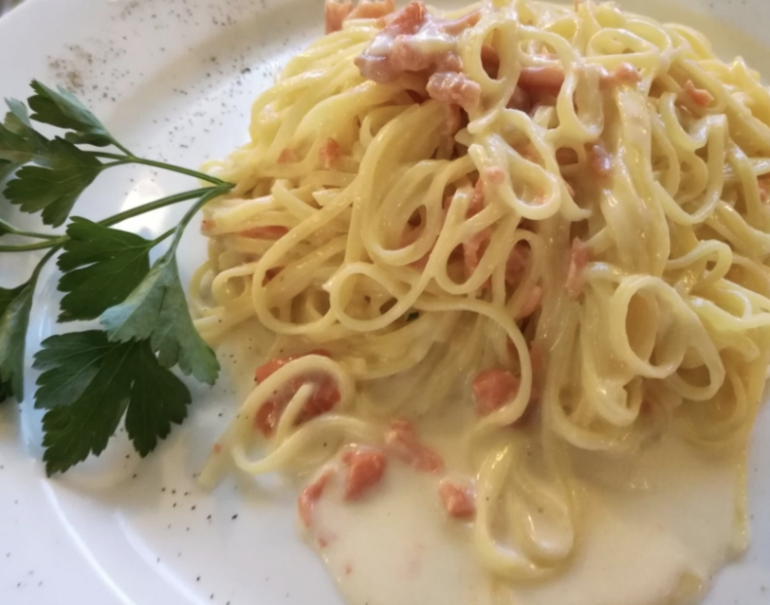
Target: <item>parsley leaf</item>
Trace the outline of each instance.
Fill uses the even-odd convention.
[[[38,133],[32,127],[26,107],[20,101],[8,100],[9,113],[0,129],[0,180],[3,180],[16,170],[15,178],[8,182],[4,194],[11,202],[21,206],[22,211],[30,213],[42,211],[43,220],[47,224],[58,226],[64,222],[81,193],[93,182],[104,166],[96,157],[79,149],[71,143],[59,138],[50,140]],[[18,167],[33,161],[37,166]]]
[[[35,358],[35,367],[40,370],[35,406],[47,410],[43,421],[46,468],[49,474],[64,471],[91,455],[101,453],[124,417],[128,434],[139,454],[146,455],[186,417],[190,396],[186,387],[168,368],[178,365],[180,370],[210,384],[216,380],[220,368],[215,355],[194,329],[174,256],[185,228],[206,202],[228,192],[234,186],[212,175],[135,155],[111,136],[105,126],[71,93],[32,81],[33,94],[26,105],[18,100],[5,100],[9,110],[0,126],[0,181],[5,199],[27,213],[40,213],[45,224],[60,226],[66,221],[79,197],[102,171],[114,166],[137,164],[170,171],[212,183],[212,187],[169,196],[113,216],[98,223],[75,217],[63,235],[25,230],[0,220],[0,236],[11,235],[36,241],[0,245],[0,252],[19,253],[48,249],[26,284],[13,289],[0,289],[0,403],[13,396],[22,400],[25,342],[34,291],[42,268],[61,249],[59,289],[64,293],[59,321],[100,319],[107,329],[50,337]],[[153,242],[109,226],[166,206],[198,198],[176,227]],[[173,233],[172,248],[150,268],[149,252],[155,245]],[[36,121],[65,130],[63,137],[47,138],[32,125]],[[82,149],[78,145],[113,146],[122,153]]]
[[[17,101],[7,101],[9,107],[13,110],[6,115],[5,122],[0,125],[0,184],[4,181],[20,167],[27,162],[31,161],[37,148],[37,141],[27,130],[27,126],[23,121],[26,116],[26,109]]]
[[[23,378],[26,334],[28,326],[33,294],[35,285],[34,280],[14,289],[8,289],[0,288],[0,381],[1,385],[0,389],[8,395],[12,394],[16,396],[19,401],[23,400]]]
[[[79,217],[74,217],[65,232],[70,239],[64,244],[64,252],[58,260],[58,266],[64,274],[60,280],[58,290],[68,293],[61,302],[59,321],[86,320],[97,318],[109,308],[123,302],[149,272],[149,251],[154,246],[153,242],[132,233],[103,226]]]
[[[0,124],[0,160],[19,165],[26,163],[32,160],[35,151],[35,147],[34,143],[24,136],[7,127],[10,118],[6,120],[6,124]],[[10,116],[14,114],[8,114]]]
[[[194,327],[179,276],[175,254],[186,226],[204,205],[222,193],[221,189],[216,188],[202,192],[201,199],[188,211],[175,229],[174,238],[168,251],[156,261],[147,276],[122,304],[108,309],[100,318],[111,339],[124,342],[133,339],[141,340],[150,339],[153,351],[158,353],[160,363],[167,368],[176,365],[187,375],[192,374],[197,380],[210,384],[215,384],[219,370],[219,364],[214,353],[201,337]]]
[[[137,351],[134,358],[135,368],[135,378],[125,422],[126,430],[137,451],[143,457],[154,450],[159,440],[167,437],[171,430],[172,424],[181,424],[187,416],[187,406],[191,401],[190,393],[184,384],[166,368],[162,367],[148,345],[145,341]]]
[[[36,131],[32,126],[26,106],[20,101],[13,99],[6,99],[6,103],[10,111],[5,117],[4,126],[7,130],[23,138],[27,145],[31,147],[35,154],[45,152],[50,142],[48,139]]]
[[[111,145],[115,143],[113,138],[102,123],[77,98],[61,86],[54,90],[37,81],[33,81],[31,85],[36,94],[28,98],[28,105],[34,112],[31,116],[33,120],[73,131],[64,135],[67,141],[77,144],[88,144],[101,147]]]
[[[78,198],[87,187],[91,185],[103,168],[103,164],[95,157],[79,149],[70,143],[61,139],[48,141],[44,151],[35,155],[35,161],[44,166],[26,166],[17,171],[15,178],[9,181],[4,192],[9,201],[20,206],[21,210],[28,213],[42,212],[43,222],[49,225],[58,226],[64,223]]]
[[[216,381],[219,369],[216,356],[196,331],[191,319],[186,298],[180,280],[175,256],[176,246],[172,246],[168,252],[156,261],[146,278],[122,304],[108,309],[100,318],[111,339],[123,342],[133,339],[141,340],[150,339],[154,351],[158,352],[161,364],[167,367],[178,365],[185,374],[192,374],[201,382],[212,384]]]
[[[20,167],[20,164],[6,160],[0,159],[0,184],[4,181],[16,170]]]
[[[30,130],[33,131],[26,106],[21,101],[14,99],[6,99],[6,104],[10,111],[5,117],[5,127],[15,133],[27,136]]]
[[[35,406],[50,408],[43,420],[46,470],[49,475],[66,470],[85,459],[92,453],[97,455],[104,451],[125,413],[127,431],[137,450],[144,457],[156,447],[158,440],[167,437],[173,424],[181,423],[186,416],[191,395],[183,383],[168,370],[160,366],[147,341],[110,342],[103,331],[93,330],[50,337],[43,344],[43,348],[36,356],[35,367],[44,371],[38,380],[42,392],[51,395],[65,376],[78,376],[75,380],[64,384],[67,395],[39,398]]]
[[[33,368],[43,371],[37,382],[38,388],[35,395],[35,407],[39,409],[51,409],[67,405],[80,397],[99,371],[102,361],[116,347],[104,337],[103,331],[94,330],[50,337],[43,342],[41,350],[35,354]]]

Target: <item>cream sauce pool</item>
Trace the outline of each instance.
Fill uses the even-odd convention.
[[[520,605],[666,605],[691,601],[704,592],[715,572],[745,547],[745,521],[743,513],[744,469],[742,452],[715,456],[697,450],[671,436],[623,461],[574,451],[575,480],[580,508],[576,524],[577,538],[572,556],[546,579],[527,583],[496,581],[483,567],[474,549],[470,524],[447,517],[438,496],[438,477],[422,474],[396,460],[391,460],[383,481],[359,502],[343,502],[341,481],[332,482],[314,509],[313,524],[305,533],[308,542],[319,552],[349,605]],[[449,473],[465,471],[457,455],[460,436],[444,435],[425,440],[445,456]]]
[[[417,427],[423,442],[440,453],[448,469],[444,475],[424,474],[391,457],[382,481],[359,501],[344,502],[342,472],[338,472],[313,509],[313,524],[308,530],[298,521],[301,533],[326,564],[348,605],[675,605],[695,601],[707,590],[711,578],[724,564],[742,553],[747,545],[745,457],[744,448],[713,454],[692,447],[671,434],[633,455],[617,459],[572,449],[573,478],[580,505],[576,521],[576,539],[571,557],[560,565],[554,574],[536,582],[518,583],[497,579],[484,568],[474,546],[471,523],[449,518],[441,504],[437,488],[442,477],[468,477],[471,471],[462,445],[469,419],[467,402],[458,402],[448,415]],[[256,323],[245,334],[226,343],[219,352],[246,362],[233,369],[238,398],[243,400],[253,386],[252,371],[265,352],[252,344],[270,339]],[[339,455],[330,463],[339,465]]]

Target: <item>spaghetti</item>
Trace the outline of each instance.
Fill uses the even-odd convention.
[[[397,444],[416,468],[429,452],[412,433],[397,433],[406,420],[430,419],[451,406],[467,409],[466,455],[475,478],[474,542],[484,565],[505,578],[540,578],[564,565],[579,538],[579,503],[569,474],[571,450],[631,453],[662,432],[677,431],[698,447],[716,449],[747,440],[760,401],[770,354],[770,111],[770,93],[740,58],[727,65],[714,56],[706,39],[694,30],[623,12],[613,5],[579,1],[573,8],[528,0],[495,0],[446,14],[414,2],[397,12],[390,0],[327,4],[327,35],[290,61],[274,86],[259,96],[252,109],[251,142],[207,169],[237,186],[205,209],[204,230],[209,239],[209,259],[194,276],[192,291],[201,334],[213,343],[253,317],[276,337],[267,367],[201,476],[204,483],[215,484],[229,460],[246,473],[314,470],[349,443],[382,449]],[[524,521],[535,508],[546,516],[549,533]]]

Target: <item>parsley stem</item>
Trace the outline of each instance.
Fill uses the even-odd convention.
[[[156,238],[156,239],[152,241],[152,246],[156,246],[162,242],[175,233],[176,229],[176,227],[170,229]]]
[[[32,251],[58,247],[69,239],[66,235],[58,237],[34,244],[10,246],[0,246],[0,252],[16,253]]]
[[[185,216],[183,223],[185,227],[199,209],[209,201],[229,191],[234,186],[224,182],[221,186],[197,189],[169,196],[112,216],[98,223],[103,226],[111,226],[140,215],[171,205],[181,202],[199,198],[199,202]],[[45,236],[45,241],[33,244],[5,246],[0,246],[0,252],[16,253],[53,248],[58,248],[70,239],[67,235],[61,236]],[[158,242],[162,241],[168,237],[171,233],[162,235]],[[44,234],[37,234],[33,236],[42,238]],[[25,233],[13,233],[21,236]]]
[[[175,231],[175,235],[168,254],[174,254],[186,227],[199,211],[209,202],[223,193],[218,186],[213,188],[209,188],[199,201],[190,208],[179,223]],[[231,184],[225,191],[232,187]]]
[[[127,156],[134,157],[135,157],[133,153],[124,146],[114,139],[112,139],[112,142],[114,146],[124,152]]]
[[[47,252],[38,263],[34,270],[32,275],[29,282],[36,286],[39,276],[42,270],[45,265],[60,249],[61,245],[57,245]],[[60,238],[63,239],[69,239],[67,238]]]
[[[169,196],[124,212],[115,215],[98,223],[105,226],[110,226],[157,209],[177,203],[205,196],[207,200],[225,193],[233,186],[228,184],[225,188],[224,186],[197,189]]]
[[[21,230],[17,230],[12,232],[13,234],[26,237],[44,240],[52,240],[57,239],[61,236],[50,234],[46,234]]]
[[[57,239],[59,236],[52,234],[46,234],[22,230],[0,219],[0,236],[8,234],[9,235],[14,235],[46,240],[50,240]]]
[[[140,164],[178,173],[209,182],[216,185],[224,185],[226,182],[210,175],[201,172],[170,164],[153,160],[138,157],[130,154],[126,155],[115,154],[106,152],[92,152],[92,155],[99,158],[116,160],[116,162],[108,165],[109,167],[124,164]]]

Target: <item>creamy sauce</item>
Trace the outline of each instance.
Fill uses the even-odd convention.
[[[340,480],[333,482],[315,507],[312,525],[305,536],[323,558],[349,605],[423,604],[428,605],[481,605],[489,602],[491,587],[490,578],[477,558],[470,542],[470,527],[463,522],[450,519],[441,506],[438,489],[439,477],[420,473],[399,461],[390,461],[383,481],[359,502],[343,502]]]
[[[440,453],[446,465],[446,473],[424,474],[390,456],[384,479],[358,502],[343,501],[343,469],[338,454],[329,464],[339,470],[313,509],[313,522],[309,530],[298,524],[304,537],[325,562],[348,605],[673,605],[688,602],[703,594],[716,571],[746,548],[744,451],[714,454],[694,449],[671,434],[634,455],[618,459],[572,449],[574,488],[578,494],[577,534],[573,554],[554,574],[534,583],[499,582],[484,568],[473,544],[471,523],[450,518],[441,505],[438,488],[443,477],[467,481],[471,470],[462,444],[472,413],[469,401],[459,401],[445,409],[448,413],[416,425],[423,442]],[[219,352],[242,362],[232,369],[238,397],[242,399],[253,386],[253,368],[264,360],[269,339],[255,321],[236,338],[226,340]],[[379,397],[399,390],[401,377],[384,381]]]
[[[670,433],[665,439],[649,445],[639,453],[619,459],[572,449],[574,487],[580,507],[576,519],[577,534],[572,555],[554,574],[536,582],[520,583],[496,580],[484,567],[473,544],[471,523],[451,518],[442,507],[438,489],[441,478],[456,477],[459,484],[469,479],[470,468],[462,442],[473,412],[469,401],[457,401],[442,415],[416,425],[423,442],[440,453],[446,465],[446,473],[421,473],[390,455],[383,480],[358,502],[343,501],[344,471],[338,455],[330,462],[338,471],[313,509],[313,523],[308,530],[298,522],[301,533],[324,561],[348,605],[670,605],[689,602],[703,594],[716,571],[746,548],[744,451],[714,454],[694,449]],[[226,340],[219,353],[240,360],[238,366],[231,367],[238,398],[243,399],[253,386],[253,368],[264,361],[270,339],[255,322],[236,337]],[[379,398],[400,390],[402,377],[383,381]],[[546,532],[548,523],[540,523],[539,531]],[[304,478],[308,484],[315,476]]]
[[[483,568],[473,546],[470,525],[448,517],[438,498],[438,476],[422,474],[397,461],[391,461],[383,481],[360,502],[343,502],[341,478],[331,484],[315,508],[313,525],[304,534],[325,562],[349,605],[468,605],[493,603],[517,605],[655,605],[687,602],[702,594],[714,573],[744,546],[745,536],[740,501],[742,492],[743,454],[712,456],[697,451],[671,436],[623,462],[574,451],[576,489],[581,493],[577,540],[572,558],[545,580],[524,584],[497,582]],[[459,437],[446,434],[426,441],[444,454],[449,474],[465,472],[458,454]]]

